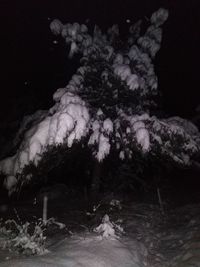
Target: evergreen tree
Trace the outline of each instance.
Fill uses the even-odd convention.
[[[96,25],[93,31],[83,24],[63,24],[57,19],[51,22],[50,27],[52,33],[63,38],[69,50],[69,55],[71,59],[77,54],[80,58],[80,66],[67,85],[63,88],[58,89],[53,96],[55,104],[48,112],[32,120],[28,130],[24,133],[22,141],[15,155],[0,162],[0,169],[8,175],[5,184],[10,191],[14,188],[16,174],[21,172],[26,165],[32,161],[36,166],[49,145],[64,145],[69,148],[79,141],[84,146],[88,146],[96,162],[101,162],[110,154],[123,160],[133,160],[139,155],[144,158],[162,158],[174,161],[179,164],[190,165],[199,150],[199,131],[192,123],[177,117],[165,119],[157,118],[155,112],[159,95],[158,82],[154,67],[154,59],[160,48],[162,37],[162,31],[161,27],[168,17],[168,11],[162,8],[152,14],[148,26],[140,21],[131,26],[126,39],[121,39],[118,26],[114,25],[104,33]]]

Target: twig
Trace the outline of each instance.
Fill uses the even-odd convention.
[[[157,190],[158,199],[161,211],[163,215],[165,214],[164,209],[164,208],[161,196],[160,191],[160,190],[158,187]]]
[[[16,209],[17,208],[13,208],[15,215],[17,219],[21,226],[22,225],[23,225],[22,221]]]
[[[42,217],[44,225],[46,225],[47,221],[47,209],[48,197],[45,195],[43,199],[43,217]]]

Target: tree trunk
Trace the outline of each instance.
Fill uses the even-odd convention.
[[[92,202],[94,202],[98,199],[98,195],[100,190],[100,185],[101,169],[101,163],[100,163],[96,160],[95,159],[94,166],[92,174],[91,183],[90,194]]]

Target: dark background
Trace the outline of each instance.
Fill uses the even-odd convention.
[[[199,0],[182,1],[174,0],[165,0],[161,1],[151,0],[121,0],[117,1],[109,0],[96,0],[91,1],[83,0],[64,1],[36,0],[0,1],[0,16],[2,20],[1,43],[1,86],[0,122],[2,129],[8,122],[18,120],[25,114],[31,113],[38,109],[44,109],[49,108],[52,103],[52,93],[58,88],[66,85],[68,79],[74,71],[76,66],[69,60],[67,64],[67,50],[62,40],[58,40],[57,45],[52,42],[56,39],[51,33],[49,29],[49,25],[52,19],[57,18],[65,23],[78,21],[84,24],[86,20],[93,25],[95,23],[106,29],[106,27],[116,23],[120,25],[122,32],[128,26],[125,19],[129,19],[134,22],[141,18],[150,17],[152,13],[160,7],[165,7],[169,9],[169,16],[168,20],[164,26],[163,43],[160,51],[157,55],[156,62],[156,69],[159,79],[160,88],[163,93],[164,106],[169,115],[177,115],[190,118],[194,115],[196,106],[200,103],[200,75],[199,58],[200,36],[200,9],[198,4]]]

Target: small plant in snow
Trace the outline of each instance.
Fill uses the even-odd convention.
[[[115,231],[113,225],[111,221],[110,223],[110,219],[108,215],[107,214],[103,216],[102,223],[97,227],[93,230],[98,233],[104,237],[108,238],[109,237],[116,237]]]
[[[16,250],[21,253],[28,255],[33,254],[42,254],[46,252],[45,246],[45,242],[46,238],[44,235],[44,231],[45,229],[42,220],[40,220],[34,224],[27,222],[23,224],[19,224],[14,220],[7,220],[4,224],[0,231],[3,236],[5,239],[5,241],[3,245],[3,248],[8,248],[12,250]]]
[[[94,229],[94,231],[98,233],[103,237],[107,238],[111,237],[110,238],[114,237],[115,238],[119,236],[115,232],[122,233],[124,232],[122,227],[115,223],[111,222],[109,217],[106,213],[102,219],[102,223],[99,226]]]
[[[55,218],[49,218],[44,224],[44,220],[40,218],[37,222],[33,223],[26,222],[22,223],[18,215],[17,217],[19,222],[18,224],[15,220],[8,220],[3,223],[1,219],[0,224],[0,237],[2,237],[4,241],[0,245],[1,248],[8,248],[12,250],[16,250],[21,253],[26,255],[37,254],[43,254],[48,251],[45,248],[46,235],[45,237],[44,232],[50,225],[55,225],[59,227],[59,229],[65,229],[66,225],[55,220]]]

